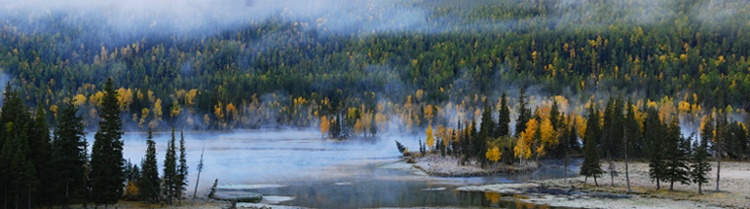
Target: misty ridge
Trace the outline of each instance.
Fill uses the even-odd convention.
[[[655,68],[664,55],[679,57],[680,42],[670,48],[653,46],[647,43],[660,41],[671,34],[657,29],[666,25],[672,27],[694,48],[708,41],[705,51],[685,56],[704,56],[708,61],[692,63],[693,69],[700,65],[729,75],[720,63],[723,59],[743,60],[743,42],[724,47],[743,38],[736,35],[748,27],[735,24],[747,16],[745,1],[574,1],[502,1],[486,0],[463,2],[436,0],[387,0],[383,1],[305,0],[263,1],[253,0],[181,1],[138,1],[4,1],[0,11],[7,48],[3,49],[4,54],[24,57],[19,61],[6,62],[1,67],[15,86],[36,86],[21,93],[28,95],[53,90],[49,95],[28,97],[28,104],[42,104],[49,110],[67,95],[59,89],[72,88],[90,128],[97,123],[97,94],[105,75],[116,77],[123,94],[121,107],[127,116],[123,118],[129,130],[141,130],[146,126],[166,128],[171,124],[192,129],[228,129],[239,128],[318,127],[322,116],[333,117],[338,114],[377,124],[385,130],[415,126],[414,134],[425,130],[425,109],[432,109],[441,124],[454,124],[464,120],[479,120],[478,113],[486,100],[495,105],[503,91],[513,100],[522,86],[533,96],[530,106],[550,105],[553,96],[562,95],[570,106],[565,113],[583,114],[585,106],[592,101],[602,108],[610,97],[624,96],[640,100],[639,107],[644,108],[649,101],[677,106],[680,101],[705,107],[695,111],[708,111],[710,106],[737,112],[748,107],[746,97],[714,98],[713,89],[730,87],[731,81],[708,85],[704,91],[692,83],[661,89],[655,87],[669,82],[653,71],[644,76],[634,69]],[[662,70],[674,79],[679,77],[677,60]],[[578,77],[550,79],[557,74],[546,68],[563,70]],[[40,77],[24,72],[27,67],[42,72]],[[633,78],[624,88],[623,74]],[[364,117],[382,115],[378,123]],[[29,66],[37,56],[43,64]],[[745,90],[741,89],[726,94],[742,95]],[[562,41],[543,38],[563,36]],[[618,68],[614,75],[600,76]],[[513,117],[517,114],[511,101]]]

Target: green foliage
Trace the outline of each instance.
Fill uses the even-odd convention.
[[[85,193],[84,188],[85,178],[84,180],[85,165],[87,161],[87,153],[86,151],[87,143],[85,139],[84,124],[82,117],[77,114],[79,108],[74,104],[75,101],[71,96],[68,101],[61,105],[56,122],[54,133],[52,160],[53,169],[55,170],[54,180],[55,194],[60,194],[60,196],[52,196],[59,198],[58,203],[65,206],[72,202],[72,196],[78,193]]]
[[[167,199],[166,201],[171,205],[174,199],[179,197],[177,193],[178,189],[177,187],[180,183],[178,177],[179,174],[177,168],[177,159],[176,155],[175,138],[174,127],[172,127],[171,139],[168,143],[164,163],[163,175],[162,180],[162,189]]]
[[[102,108],[99,116],[102,120],[99,123],[99,128],[95,135],[95,141],[92,148],[91,161],[91,171],[90,175],[92,200],[96,205],[108,205],[116,203],[122,196],[125,184],[124,165],[125,161],[123,157],[123,142],[120,140],[123,133],[117,96],[112,79],[108,79],[104,88],[105,93],[102,102]]]
[[[702,195],[702,185],[708,182],[708,174],[711,170],[711,166],[707,161],[709,156],[708,149],[708,145],[706,141],[699,141],[693,149],[693,154],[691,160],[691,164],[690,177],[692,180],[692,182],[698,184],[698,193]],[[693,139],[692,134],[689,139]]]
[[[152,139],[152,133],[149,127],[148,134],[147,143],[147,147],[145,157],[141,163],[142,172],[140,176],[139,184],[141,199],[145,201],[149,204],[154,201],[157,200],[161,192],[160,182],[156,157],[156,152],[155,143]]]
[[[690,142],[681,135],[679,123],[676,117],[673,117],[669,124],[667,129],[662,151],[664,154],[664,180],[670,182],[670,191],[673,191],[673,186],[676,181],[683,184],[690,184],[690,169],[688,164],[690,157]]]
[[[590,139],[585,141],[584,146],[584,161],[580,169],[580,174],[587,177],[593,177],[596,185],[599,186],[595,179],[603,175],[603,171],[600,164],[600,157],[598,148],[594,139]],[[589,112],[589,114],[595,117],[590,118],[596,118],[597,113]],[[593,111],[593,108],[589,109]],[[588,128],[587,131],[588,134]]]
[[[501,98],[497,124],[498,126],[496,129],[496,137],[501,137],[510,135],[510,112],[505,92],[503,92]]]
[[[180,147],[179,164],[177,168],[177,175],[176,184],[178,199],[181,205],[181,200],[182,200],[181,196],[183,191],[185,191],[188,181],[187,177],[188,175],[188,167],[186,157],[185,142],[183,132],[181,129],[180,134]]]
[[[525,130],[526,130],[526,123],[530,120],[532,115],[531,110],[528,106],[528,104],[526,100],[525,89],[521,88],[519,93],[518,104],[519,105],[517,110],[518,114],[518,116],[516,120],[515,133],[516,131],[516,137],[520,136],[521,133]]]
[[[649,154],[649,177],[657,183],[657,190],[660,189],[660,182],[666,181],[666,175],[665,158],[664,154],[665,148],[664,141],[666,136],[665,133],[665,128],[659,118],[658,113],[655,109],[649,107],[647,111],[648,115],[644,122],[644,138],[649,144],[648,150]]]
[[[396,143],[397,148],[399,152],[399,153],[404,154],[404,153],[406,150],[406,148],[399,142],[394,140]]]

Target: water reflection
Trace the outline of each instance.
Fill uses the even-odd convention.
[[[393,141],[397,140],[409,147],[416,147],[418,136],[384,136],[379,139],[332,140],[321,139],[318,131],[292,130],[267,130],[262,131],[204,132],[186,132],[185,136],[188,161],[190,168],[189,187],[191,192],[197,174],[195,169],[202,148],[205,147],[205,165],[200,184],[199,195],[205,195],[214,179],[219,178],[219,184],[230,188],[258,192],[265,195],[291,197],[295,197],[279,204],[318,208],[408,207],[427,206],[497,206],[513,208],[517,204],[513,202],[493,201],[498,199],[481,193],[461,192],[454,191],[455,186],[477,184],[523,182],[534,179],[543,179],[564,177],[562,166],[548,166],[536,172],[524,174],[461,178],[443,178],[424,176],[417,176],[401,170],[382,168],[381,165],[400,160],[399,154]],[[128,133],[123,136],[125,158],[137,163],[144,157],[146,136],[139,133]],[[157,161],[162,163],[170,133],[154,133],[154,139],[157,144]],[[278,185],[271,187],[262,186],[250,187],[242,185],[270,185]],[[571,166],[572,171],[568,175],[576,173],[575,166]]]

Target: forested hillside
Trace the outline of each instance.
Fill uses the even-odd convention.
[[[69,94],[74,94],[89,129],[99,121],[103,84],[107,77],[113,77],[126,130],[144,131],[148,127],[165,130],[173,124],[182,127],[204,129],[319,126],[322,117],[326,117],[325,123],[338,116],[346,118],[354,132],[401,129],[441,124],[452,125],[463,120],[478,120],[486,97],[495,107],[501,93],[506,92],[514,99],[522,86],[529,90],[531,107],[550,105],[553,99],[570,104],[561,110],[569,114],[581,115],[590,100],[602,108],[610,96],[630,98],[642,112],[650,101],[659,106],[667,105],[693,123],[712,109],[740,112],[750,110],[750,10],[750,1],[675,0],[576,1],[560,0],[536,0],[528,1],[484,0],[465,2],[435,0],[371,1],[348,3],[332,0],[318,2],[315,12],[294,8],[271,8],[265,16],[234,14],[225,18],[232,21],[192,23],[189,14],[175,18],[158,12],[129,13],[105,8],[103,16],[114,14],[130,19],[101,18],[99,14],[54,8],[30,9],[32,3],[12,3],[3,6],[0,33],[0,68],[30,106],[42,105],[50,122],[56,118],[58,107]],[[266,3],[253,1],[223,1],[225,7],[252,8],[263,7]],[[509,102],[515,119],[518,102]],[[340,13],[322,9],[329,6]]]

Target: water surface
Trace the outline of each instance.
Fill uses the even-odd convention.
[[[497,202],[483,193],[457,192],[453,189],[460,185],[523,182],[534,179],[558,178],[565,176],[561,167],[548,166],[536,172],[518,175],[502,175],[485,177],[447,178],[419,176],[400,170],[385,168],[381,166],[400,160],[394,139],[413,149],[418,148],[417,136],[382,136],[377,139],[329,140],[321,138],[319,132],[304,130],[251,130],[249,131],[215,132],[185,132],[185,137],[188,163],[190,167],[188,193],[192,194],[197,173],[196,169],[200,156],[201,150],[205,148],[204,165],[197,195],[205,195],[215,179],[219,178],[219,185],[245,188],[244,191],[257,192],[268,195],[291,196],[295,199],[280,204],[319,208],[407,207],[426,206],[500,206],[514,208],[516,204],[512,202]],[[145,154],[146,142],[146,135],[142,133],[128,133],[123,136],[125,158],[139,163]],[[157,159],[161,171],[166,145],[170,137],[170,133],[154,133],[154,139],[157,145]],[[568,176],[578,172],[572,165],[573,172],[568,172]],[[178,141],[180,136],[177,132],[176,137]]]

